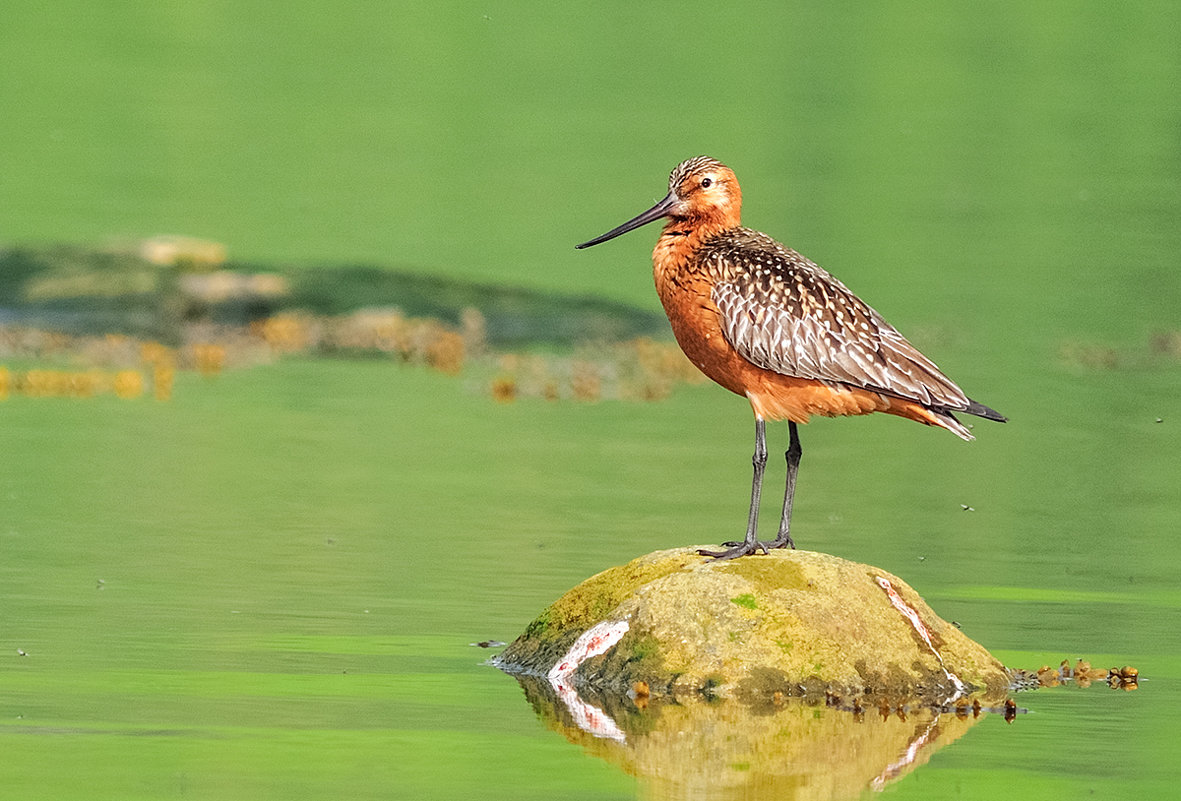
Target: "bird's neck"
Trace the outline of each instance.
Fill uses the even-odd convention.
[[[696,261],[695,254],[703,243],[715,236],[738,225],[737,221],[716,216],[708,218],[670,218],[666,223],[655,247],[653,254],[654,265],[657,272],[692,268]]]

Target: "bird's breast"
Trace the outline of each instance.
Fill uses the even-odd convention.
[[[654,278],[657,291],[679,346],[694,365],[713,381],[738,394],[745,394],[743,375],[754,367],[736,352],[724,335],[720,312],[712,296],[713,281],[707,266],[691,258],[681,258],[674,248],[666,248],[664,253],[659,245],[654,253]]]

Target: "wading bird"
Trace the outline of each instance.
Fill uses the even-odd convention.
[[[711,380],[749,400],[755,417],[754,475],[745,541],[724,544],[725,550],[698,552],[719,559],[730,559],[774,548],[795,547],[789,528],[801,450],[796,426],[814,415],[841,416],[884,412],[946,429],[967,440],[975,438],[954,416],[955,411],[1003,422],[1003,415],[971,399],[876,312],[825,270],[763,233],[740,226],[741,192],[734,171],[715,159],[701,156],[682,162],[670,173],[668,194],[651,209],[576,248],[594,246],[658,219],[668,218],[653,252],[654,282],[677,341],[688,358]],[[788,420],[787,479],[778,536],[769,544],[757,540],[757,522],[766,455],[765,420]]]

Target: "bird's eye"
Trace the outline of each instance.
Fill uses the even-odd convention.
[[[700,184],[702,188],[707,188],[711,186],[713,182],[711,178],[707,177],[702,179]]]

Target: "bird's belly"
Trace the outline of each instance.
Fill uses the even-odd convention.
[[[749,361],[730,345],[723,333],[719,312],[708,295],[683,291],[671,297],[661,294],[674,334],[681,348],[693,364],[712,380],[730,391],[748,398],[756,415],[769,420],[787,419],[799,423],[807,422],[812,415],[834,416],[859,415],[879,411],[890,411],[890,400],[875,391],[789,375],[762,368]]]

